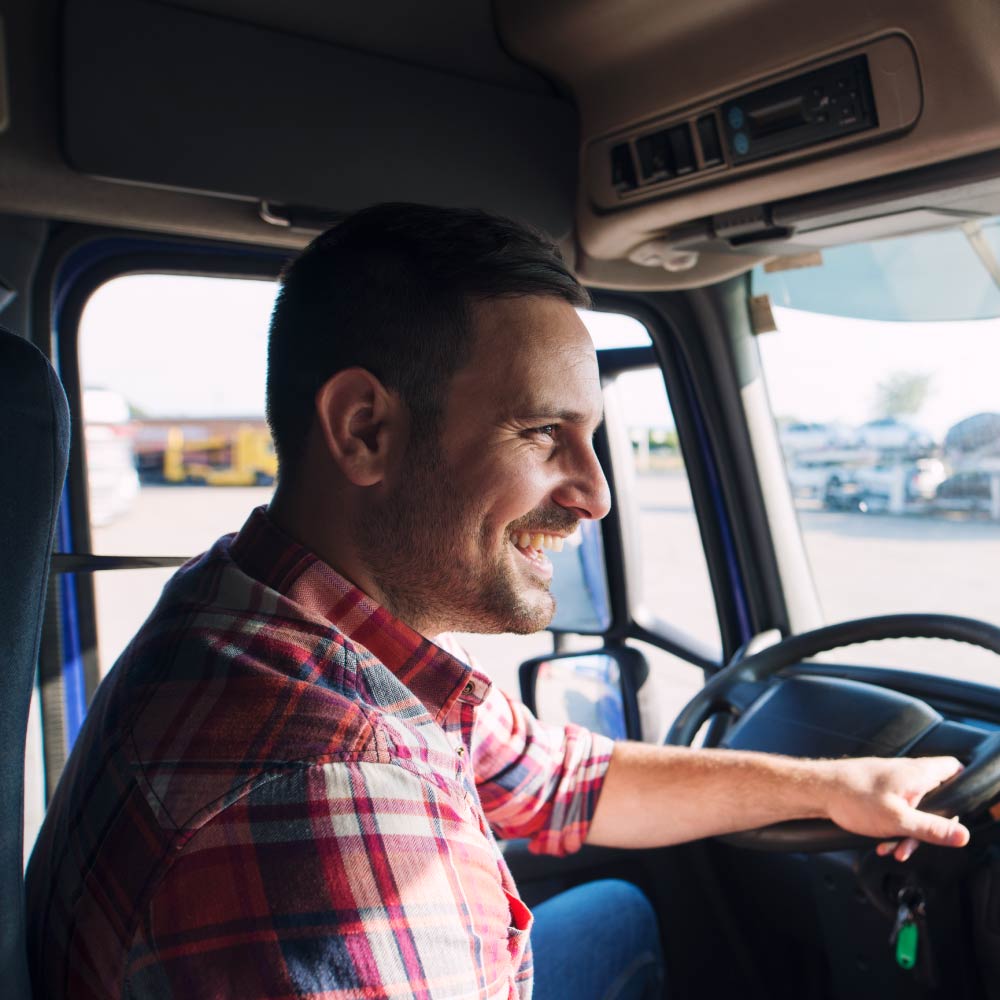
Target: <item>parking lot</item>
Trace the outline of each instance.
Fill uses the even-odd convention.
[[[807,547],[827,621],[901,611],[943,611],[991,620],[1000,620],[995,574],[1000,562],[1000,524],[981,519],[909,517],[806,509],[799,512]],[[637,477],[647,600],[660,616],[706,642],[717,644],[708,580],[684,474],[678,471]],[[253,488],[145,487],[131,510],[107,526],[94,529],[94,552],[106,554],[192,555],[206,548],[217,536],[238,528],[253,507],[268,501],[270,489]],[[152,607],[170,570],[129,570],[96,575],[101,666],[106,671]],[[926,670],[991,684],[1000,680],[1000,662],[990,654],[953,643],[930,641],[903,641],[858,647],[840,655],[841,660]],[[506,690],[517,691],[516,668],[523,659],[551,649],[549,635],[468,637],[467,646]],[[651,650],[658,716],[670,717],[702,682],[700,672],[668,655]]]

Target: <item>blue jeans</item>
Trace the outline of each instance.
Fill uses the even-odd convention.
[[[534,909],[535,921],[530,935],[534,958],[534,1000],[653,1000],[662,996],[663,965],[657,920],[651,904],[642,892],[628,882],[608,879],[582,885],[547,900]]]

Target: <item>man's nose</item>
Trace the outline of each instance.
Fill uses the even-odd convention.
[[[567,470],[568,474],[565,480],[554,493],[553,498],[560,506],[573,511],[579,518],[598,520],[606,516],[611,507],[611,498],[609,486],[600,463],[592,449],[588,449],[586,454],[579,457],[572,470]]]

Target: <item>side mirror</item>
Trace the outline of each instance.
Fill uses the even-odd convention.
[[[614,739],[642,739],[638,694],[649,673],[648,663],[640,651],[624,646],[615,646],[584,653],[557,654],[533,658],[522,664],[519,671],[522,701],[542,721],[560,725],[572,722]]]

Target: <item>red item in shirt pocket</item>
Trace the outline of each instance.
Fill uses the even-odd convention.
[[[526,905],[517,897],[504,889],[508,904],[510,916],[510,922],[508,928],[508,951],[515,964],[519,965],[524,955],[528,938],[528,933],[533,922],[533,915]]]

